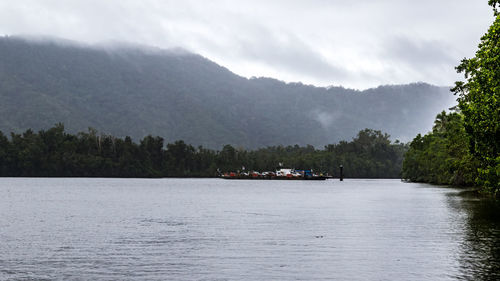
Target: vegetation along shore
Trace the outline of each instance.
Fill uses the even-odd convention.
[[[460,65],[456,68],[459,73],[464,73],[465,81],[458,81],[452,90],[458,97],[458,107],[456,111],[448,114],[444,112],[438,115],[432,132],[424,136],[418,135],[411,143],[403,165],[403,177],[412,181],[417,181],[444,184],[467,185],[476,185],[482,193],[492,194],[496,197],[500,196],[500,157],[499,153],[500,141],[500,133],[499,129],[500,119],[500,15],[498,8],[500,1],[490,0],[489,3],[493,8],[495,20],[481,40],[474,58],[463,59]]]
[[[336,144],[330,144],[321,149],[317,149],[312,146],[274,146],[253,150],[247,150],[226,145],[220,150],[207,149],[201,146],[195,147],[180,140],[173,143],[164,144],[163,138],[148,136],[136,143],[129,137],[119,138],[110,135],[98,134],[96,130],[74,134],[66,133],[62,124],[58,124],[52,128],[35,132],[28,130],[21,134],[11,133],[10,138],[0,132],[0,176],[47,177],[216,177],[219,171],[235,171],[244,167],[248,170],[275,170],[280,162],[285,166],[300,169],[313,169],[338,177],[338,166],[343,164],[345,177],[364,178],[399,178],[404,153],[407,149],[406,145],[397,141],[392,143],[388,135],[376,130],[367,129],[360,131],[352,141],[342,141]]]

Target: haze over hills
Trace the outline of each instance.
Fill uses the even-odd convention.
[[[253,148],[272,145],[307,144],[318,146],[352,139],[360,129],[369,128],[386,131],[395,139],[408,141],[417,134],[428,132],[437,113],[454,105],[455,98],[446,87],[438,87],[423,83],[379,87],[362,91],[335,87],[325,88],[295,83],[286,83],[270,78],[243,78],[201,56],[180,50],[164,50],[129,46],[102,48],[40,40],[35,41],[14,37],[2,37],[0,43],[0,130],[4,132],[21,132],[29,128],[36,130],[48,128],[62,121],[68,130],[74,132],[93,127],[99,131],[117,136],[131,136],[136,141],[149,134],[163,136],[168,143],[180,139],[190,144],[218,148],[225,144]]]

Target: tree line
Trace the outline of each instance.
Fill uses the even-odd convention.
[[[19,177],[215,177],[220,172],[241,170],[274,171],[281,162],[285,168],[309,169],[338,176],[338,166],[343,164],[345,177],[364,178],[399,178],[404,153],[408,150],[406,145],[397,141],[392,143],[388,135],[376,130],[364,129],[350,142],[343,141],[325,146],[323,150],[310,146],[274,146],[253,150],[247,150],[226,145],[219,151],[190,145],[181,140],[166,145],[162,137],[148,135],[135,144],[130,137],[121,138],[99,133],[93,129],[75,134],[66,132],[63,124],[58,124],[51,128],[35,132],[30,129],[21,134],[11,133],[9,137],[0,131],[0,176]]]
[[[445,113],[444,111],[437,115],[432,131],[424,136],[418,134],[409,145],[409,148],[403,161],[402,178],[416,182],[424,182],[436,184],[462,186],[471,186],[475,184],[475,180],[478,175],[477,170],[479,163],[470,152],[468,146],[469,138],[465,131],[463,114],[456,112]]]

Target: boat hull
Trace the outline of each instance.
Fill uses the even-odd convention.
[[[221,178],[231,180],[293,180],[325,180],[333,177],[322,176],[306,177],[276,177],[278,176],[272,177],[257,177],[237,176],[232,177],[230,176],[221,176]]]

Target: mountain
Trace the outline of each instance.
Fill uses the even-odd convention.
[[[70,132],[82,131],[91,126],[99,131],[117,136],[132,136],[136,141],[149,134],[163,136],[168,143],[181,139],[190,144],[218,148],[225,144],[250,148],[282,144],[292,144],[320,146],[342,140],[350,140],[360,129],[369,128],[385,131],[395,139],[406,141],[429,130],[437,113],[455,104],[455,98],[447,88],[420,83],[379,87],[362,91],[336,87],[317,87],[300,83],[288,83],[268,78],[243,78],[201,56],[181,50],[165,50],[132,46],[99,47],[47,40],[30,40],[17,37],[1,37],[0,45],[0,130],[4,132],[20,132],[30,128],[37,130],[51,127],[61,121]]]

